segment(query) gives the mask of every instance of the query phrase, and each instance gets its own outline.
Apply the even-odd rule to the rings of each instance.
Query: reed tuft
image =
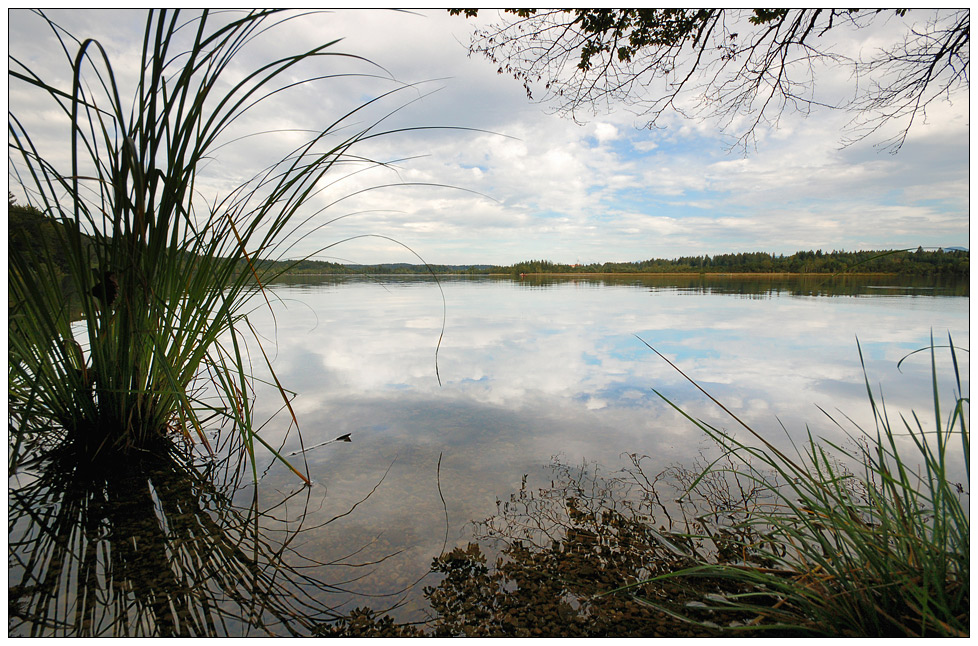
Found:
[[[280,97],[279,92],[304,83],[327,84],[339,75],[303,76],[303,65],[315,61],[319,71],[333,59],[368,61],[336,50],[336,40],[244,70],[237,63],[242,48],[302,14],[265,10],[231,12],[149,10],[131,106],[125,107],[116,70],[100,42],[75,38],[41,11],[35,11],[65,52],[68,83],[47,79],[13,54],[9,59],[11,84],[41,94],[71,125],[68,140],[48,151],[26,128],[14,109],[9,114],[9,166],[29,205],[54,225],[55,249],[12,248],[9,261],[10,320],[8,404],[12,443],[8,465],[12,471],[34,450],[64,443],[89,461],[114,461],[135,450],[150,450],[163,439],[178,435],[209,448],[208,429],[233,428],[238,446],[253,461],[255,448],[262,445],[284,460],[255,430],[249,398],[251,390],[246,302],[263,294],[271,263],[294,242],[300,227],[313,217],[302,209],[340,175],[381,164],[350,152],[363,140],[385,135],[360,112],[408,86],[403,85],[338,117],[283,158],[217,200],[204,202],[199,193],[200,169],[231,136],[231,128],[254,106]],[[291,415],[290,396],[273,378]]]
[[[727,580],[733,592],[710,595],[706,603],[722,626],[722,617],[752,617],[737,628],[815,635],[850,636],[968,636],[970,628],[970,523],[968,503],[970,436],[967,426],[969,398],[962,393],[958,352],[950,338],[948,344],[954,388],[948,411],[939,391],[938,348],[931,338],[930,348],[934,414],[928,423],[914,412],[891,420],[881,394],[874,394],[866,375],[866,386],[876,428],[863,429],[849,419],[829,418],[850,435],[854,449],[817,440],[809,433],[805,446],[789,457],[737,418],[755,439],[748,442],[679,411],[717,443],[724,457],[705,468],[691,483],[688,496],[717,478],[733,478],[745,496],[692,539],[713,541],[727,555],[722,559],[696,554],[699,564],[655,579],[709,578]],[[966,483],[956,482],[951,474],[963,467]]]

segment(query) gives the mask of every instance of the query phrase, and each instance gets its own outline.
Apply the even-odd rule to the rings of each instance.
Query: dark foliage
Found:
[[[929,276],[968,277],[970,252],[962,249],[918,249],[914,251],[800,251],[790,255],[751,252],[698,256],[683,256],[671,259],[650,259],[641,261],[576,264],[557,263],[546,260],[527,260],[508,266],[486,265],[419,265],[403,263],[366,265],[347,265],[311,259],[290,263],[286,275],[344,274],[349,275],[392,274],[461,274],[470,275],[563,273],[570,274],[603,273],[647,274],[692,273],[792,273],[801,274],[872,273]],[[286,263],[273,263],[281,271]],[[271,271],[270,263],[260,269]]]
[[[511,273],[804,273],[829,274],[845,272],[897,274],[919,276],[947,275],[968,276],[970,253],[965,250],[926,250],[919,248],[915,251],[801,251],[788,256],[757,252],[720,254],[713,256],[687,256],[670,259],[656,259],[627,263],[594,263],[583,265],[570,265],[541,260],[533,260],[517,263],[510,268]]]

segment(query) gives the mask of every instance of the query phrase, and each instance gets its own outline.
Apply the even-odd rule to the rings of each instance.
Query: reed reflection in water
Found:
[[[70,445],[58,447],[25,466],[9,481],[9,636],[191,636],[308,635],[316,624],[339,616],[328,602],[328,592],[342,592],[343,584],[325,583],[326,566],[303,558],[293,546],[304,531],[302,511],[314,500],[314,489],[299,488],[269,509],[261,509],[254,494],[244,505],[234,500],[242,492],[239,466],[225,461],[205,461],[171,445],[124,460],[87,464],[73,455]]]

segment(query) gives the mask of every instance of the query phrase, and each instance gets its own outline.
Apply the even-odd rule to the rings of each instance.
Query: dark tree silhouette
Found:
[[[946,11],[799,9],[578,9],[537,10],[510,9],[502,22],[474,31],[469,53],[483,54],[499,66],[498,71],[521,81],[529,97],[552,103],[559,113],[578,119],[620,103],[644,118],[646,127],[653,127],[670,111],[686,117],[713,118],[745,148],[753,142],[758,127],[776,125],[786,109],[806,113],[817,104],[854,112],[842,142],[847,145],[878,133],[884,136],[881,145],[893,152],[899,151],[910,129],[924,118],[931,103],[969,90],[970,10]],[[822,66],[849,67],[854,87],[848,100],[828,100],[815,93],[815,77]],[[857,60],[843,46],[848,35],[866,29],[876,29],[882,38],[891,33],[890,44]],[[902,35],[892,39],[892,30],[879,29],[892,21],[901,21]],[[479,10],[451,9],[452,14],[474,17]],[[888,123],[897,123],[897,133],[880,131]]]

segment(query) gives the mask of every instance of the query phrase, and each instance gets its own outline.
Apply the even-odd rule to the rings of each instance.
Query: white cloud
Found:
[[[616,140],[620,137],[620,133],[617,127],[609,123],[601,122],[594,123],[595,136],[599,143],[604,144],[608,142]]]
[[[326,58],[301,71],[306,74],[358,72],[378,75],[325,80],[274,96],[238,124],[238,131],[319,127],[370,98],[399,86],[397,82],[432,81],[406,89],[350,121],[363,127],[400,106],[380,127],[448,126],[486,130],[407,130],[365,142],[354,153],[395,165],[343,177],[348,171],[329,175],[337,181],[311,203],[308,211],[376,184],[407,182],[433,185],[381,189],[338,202],[314,222],[354,212],[296,247],[297,256],[352,235],[374,232],[401,240],[435,263],[489,262],[507,264],[533,256],[574,263],[582,253],[597,261],[764,249],[790,253],[800,244],[839,248],[899,246],[968,244],[968,101],[935,104],[897,157],[879,153],[867,143],[839,150],[839,133],[849,116],[839,111],[816,110],[809,116],[786,112],[777,132],[760,131],[759,146],[746,157],[728,150],[714,123],[668,117],[663,130],[636,130],[636,117],[624,110],[603,115],[584,127],[548,113],[546,107],[528,102],[520,85],[480,57],[467,57],[465,47],[473,23],[438,10],[417,15],[392,12],[340,10],[307,16],[287,24],[281,37],[258,39],[242,51],[239,70],[277,54],[343,37],[334,49],[362,56],[382,67],[350,59]],[[294,148],[300,136],[282,133],[248,139],[219,151],[206,170],[201,192],[211,200]],[[55,14],[61,25],[103,38],[123,75],[134,73],[140,12],[127,13],[121,25],[98,12],[68,11]],[[62,57],[37,19],[23,11],[11,12],[10,53],[67,79]],[[66,158],[65,131],[53,117],[51,100],[29,96],[21,84],[11,82],[10,107],[60,161]],[[376,239],[351,246],[363,262],[406,259],[388,243]],[[816,80],[830,92],[842,92],[845,80],[822,70]]]

